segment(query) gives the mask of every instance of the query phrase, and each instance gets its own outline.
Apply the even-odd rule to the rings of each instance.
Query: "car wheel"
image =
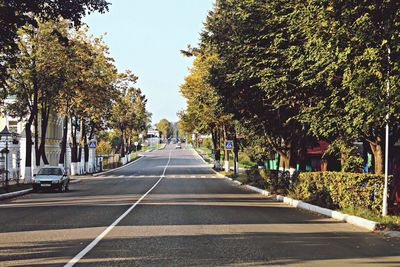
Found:
[[[60,192],[65,192],[66,191],[66,187],[64,183],[62,183],[60,187]]]

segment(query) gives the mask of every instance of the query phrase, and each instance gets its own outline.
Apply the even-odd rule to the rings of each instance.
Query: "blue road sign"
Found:
[[[233,148],[233,141],[225,141],[225,149],[228,150],[232,150]]]
[[[97,143],[95,140],[91,140],[90,142],[89,140],[88,147],[91,149],[96,149]]]

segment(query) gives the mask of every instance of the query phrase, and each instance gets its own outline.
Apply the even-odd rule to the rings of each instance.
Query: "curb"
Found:
[[[9,193],[1,194],[0,196],[0,200],[8,199],[11,198],[24,195],[29,193],[32,192],[33,189],[27,189],[23,190]]]
[[[127,167],[139,161],[145,157],[140,157],[138,158],[133,161],[129,162],[129,163],[119,167],[115,168],[111,170],[106,171],[94,174],[92,175],[96,177],[97,177],[111,172],[116,171],[123,168]]]
[[[377,230],[380,224],[377,222],[369,220],[356,216],[346,214],[336,211],[314,205],[302,201],[278,195],[276,197],[277,200],[294,207],[310,211],[324,215],[331,218],[361,227],[371,231]]]
[[[206,161],[205,160],[199,153],[197,150],[192,147],[193,148],[189,148],[192,149],[194,151],[198,158],[198,159],[202,160],[203,163],[211,167],[213,167],[213,164],[211,164]],[[218,174],[219,173],[215,172],[215,170],[213,170],[214,172]]]

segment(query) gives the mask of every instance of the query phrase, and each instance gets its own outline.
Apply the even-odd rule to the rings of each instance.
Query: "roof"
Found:
[[[329,147],[329,143],[325,141],[318,141],[319,146],[314,147],[310,148],[307,149],[307,154],[310,155],[323,155],[328,148]]]

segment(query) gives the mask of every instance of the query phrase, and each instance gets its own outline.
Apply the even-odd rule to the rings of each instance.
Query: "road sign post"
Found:
[[[225,140],[225,153],[224,166],[225,172],[229,172],[230,170],[230,169],[229,152],[233,150],[233,141],[231,140]]]
[[[138,142],[134,142],[135,148],[135,152],[137,152],[137,148],[139,144]]]
[[[225,141],[225,149],[229,151],[232,150],[233,150],[233,141],[229,140]]]

